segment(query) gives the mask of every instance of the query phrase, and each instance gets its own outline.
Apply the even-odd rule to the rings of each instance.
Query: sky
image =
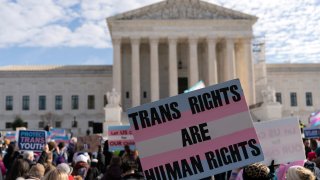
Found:
[[[0,66],[13,65],[89,65],[112,64],[112,46],[108,28],[106,24],[106,18],[113,15],[134,9],[160,1],[158,0],[0,0]],[[205,1],[236,10],[259,17],[258,21],[254,26],[254,35],[265,40],[266,46],[266,63],[320,63],[320,0],[207,0]]]

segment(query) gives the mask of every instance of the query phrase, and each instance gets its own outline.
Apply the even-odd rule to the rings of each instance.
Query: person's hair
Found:
[[[29,159],[29,157],[33,157],[34,155],[33,151],[24,151],[23,154],[23,159]]]
[[[261,163],[255,163],[248,166],[244,167],[242,176],[243,178],[243,180],[271,180],[271,177],[269,173],[270,173],[270,169],[265,165]]]
[[[60,142],[58,145],[58,146],[60,150],[65,147],[65,143],[64,142]]]
[[[56,143],[52,141],[48,143],[49,151],[51,151],[56,147]]]
[[[316,178],[312,172],[308,169],[301,166],[293,166],[289,168],[286,174],[286,178],[289,180],[315,180]]]
[[[58,169],[55,169],[50,171],[44,176],[44,180],[68,180],[68,175],[67,173],[63,171]]]
[[[10,156],[14,154],[15,146],[13,144],[9,144],[9,145],[6,151],[6,154],[10,155]]]
[[[119,156],[113,155],[110,161],[110,166],[112,166],[119,165],[120,167],[121,163],[121,158]]]
[[[310,139],[310,147],[313,151],[316,150],[317,146],[317,141],[314,139]]]
[[[314,161],[316,165],[317,168],[320,168],[320,157],[317,157]]]
[[[23,159],[16,159],[13,163],[13,164],[6,178],[8,180],[14,180],[18,178],[19,177],[24,177],[29,171],[29,167],[30,169],[29,163]]]
[[[42,164],[36,163],[38,164],[33,165],[30,170],[28,174],[30,177],[33,177],[41,179],[44,175],[45,173],[45,168]]]

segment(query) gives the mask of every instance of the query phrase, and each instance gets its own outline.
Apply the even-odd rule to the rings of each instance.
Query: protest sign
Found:
[[[65,144],[69,144],[70,138],[67,136],[55,136],[50,139],[52,140],[58,144],[61,142],[63,142]]]
[[[131,146],[130,147],[130,149],[135,149],[135,143],[133,139],[132,131],[130,129],[130,125],[124,125],[120,126],[120,125],[118,126],[108,126],[108,138],[109,150],[111,151],[124,150],[124,146],[127,145]]]
[[[4,139],[7,139],[11,141],[11,142],[16,141],[16,131],[8,131],[4,132]]]
[[[98,146],[102,144],[101,143],[102,137],[98,135],[91,135],[87,136],[77,137],[77,149],[81,151],[82,150],[89,152],[97,152],[98,150]]]
[[[305,159],[305,155],[304,146],[302,141],[300,128],[298,120],[296,117],[291,117],[289,118],[285,118],[283,119],[264,122],[254,123],[265,157],[264,164],[270,165],[271,161],[275,159],[275,164],[286,163]]]
[[[240,82],[237,78],[236,80],[230,81],[176,96],[164,99],[151,103],[129,109],[127,112],[144,173],[146,179],[199,179],[241,167],[256,162],[263,161],[263,153],[251,119]]]
[[[51,136],[65,136],[66,134],[66,130],[62,128],[51,128],[50,131],[49,130]]]
[[[304,128],[304,137],[307,138],[320,138],[320,128],[318,127],[314,127],[312,128]]]
[[[18,145],[19,149],[23,151],[26,150],[39,152],[42,151],[46,143],[46,131],[30,130],[19,130],[18,135]]]

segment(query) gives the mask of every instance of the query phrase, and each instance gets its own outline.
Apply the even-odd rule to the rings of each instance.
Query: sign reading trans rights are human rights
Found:
[[[129,109],[128,114],[136,145],[140,158],[145,177],[147,179],[199,179],[247,165],[264,159],[261,147],[251,119],[240,82],[240,81],[237,79],[223,83],[165,99]]]

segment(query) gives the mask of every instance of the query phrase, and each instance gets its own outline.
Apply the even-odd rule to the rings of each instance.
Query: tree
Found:
[[[13,123],[12,122],[12,126],[13,130],[16,130],[17,127],[26,127],[27,129],[26,124],[22,119],[21,117],[17,116],[16,117]]]

